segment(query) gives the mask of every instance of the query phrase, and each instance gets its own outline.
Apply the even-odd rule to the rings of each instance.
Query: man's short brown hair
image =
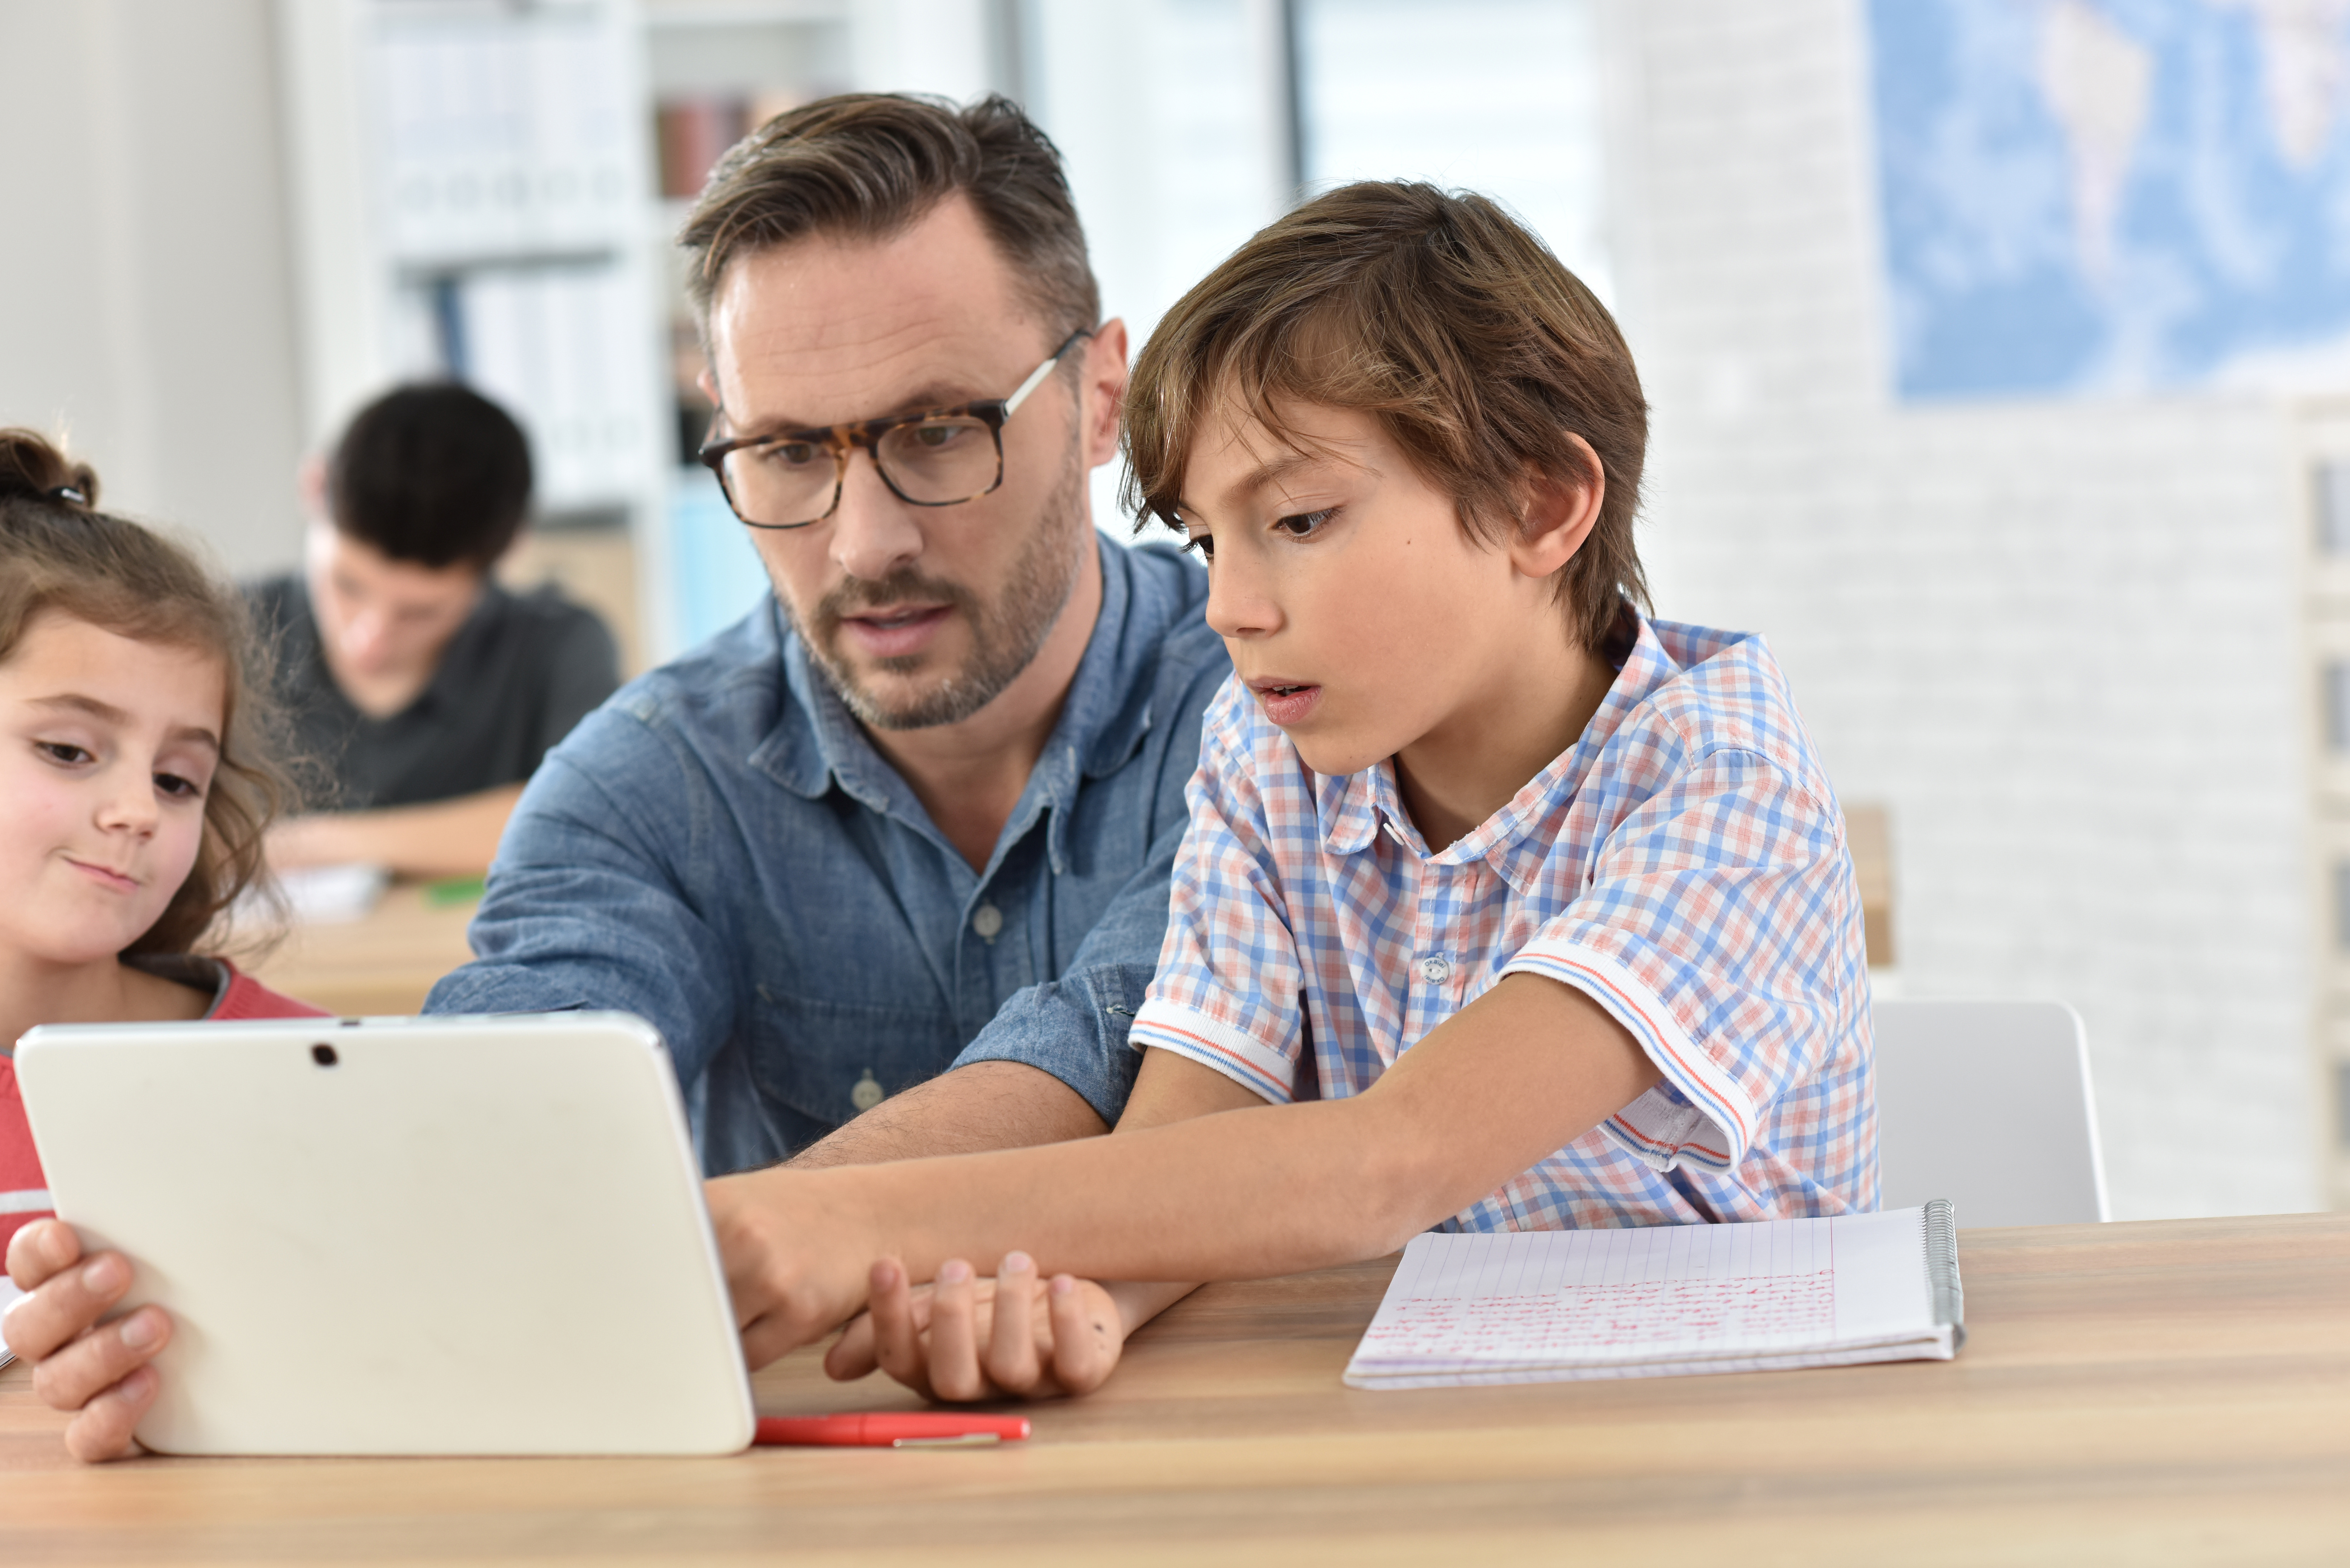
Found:
[[[678,238],[692,260],[688,293],[706,330],[710,305],[729,264],[743,255],[815,235],[879,241],[901,234],[952,193],[965,195],[1053,340],[1099,322],[1098,290],[1056,148],[1014,103],[996,94],[961,108],[940,97],[891,94],[846,94],[820,99],[775,117],[729,151],[716,165]]]
[[[1452,494],[1470,537],[1497,545],[1515,527],[1530,476],[1586,484],[1590,461],[1569,436],[1587,441],[1604,472],[1605,496],[1592,533],[1562,573],[1559,588],[1583,647],[1598,653],[1618,642],[1624,603],[1648,604],[1633,535],[1647,437],[1647,407],[1628,349],[1608,312],[1542,243],[1489,199],[1414,182],[1361,182],[1331,191],[1264,228],[1188,293],[1163,318],[1139,357],[1127,405],[1128,504],[1141,518],[1175,522],[1186,463],[1216,397],[1231,392],[1274,435],[1298,445],[1276,413],[1285,400],[1371,414],[1428,481]]]

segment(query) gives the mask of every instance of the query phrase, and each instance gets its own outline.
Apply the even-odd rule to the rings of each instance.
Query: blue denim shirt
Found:
[[[1103,606],[1056,726],[983,872],[956,851],[815,669],[772,600],[698,650],[626,686],[550,753],[528,787],[501,845],[471,937],[478,959],[435,986],[426,1011],[447,1013],[612,1007],[648,1018],[669,1044],[710,1174],[772,1163],[851,1118],[864,1077],[891,1094],[962,1063],[1021,1061],[1053,1074],[1114,1121],[1136,1070],[1126,1033],[1155,969],[1165,929],[1172,858],[1187,821],[1182,791],[1197,763],[1202,711],[1230,669],[1221,640],[1204,625],[1205,573],[1167,545],[1128,548],[1102,539]]]

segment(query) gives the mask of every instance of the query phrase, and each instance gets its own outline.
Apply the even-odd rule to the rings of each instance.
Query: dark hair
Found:
[[[963,108],[936,96],[848,93],[819,99],[774,118],[728,151],[717,163],[678,238],[692,262],[686,286],[706,334],[709,306],[729,264],[743,255],[819,234],[879,241],[901,233],[954,193],[965,195],[1053,340],[1099,322],[1099,294],[1056,148],[1014,102],[993,93]]]
[[[218,766],[205,801],[203,830],[194,866],[154,924],[125,950],[130,954],[188,952],[249,888],[270,889],[262,838],[270,821],[291,803],[274,742],[274,711],[241,595],[213,578],[188,551],[137,524],[98,510],[99,480],[88,465],[72,462],[31,430],[0,429],[0,664],[14,655],[32,623],[44,613],[64,614],[128,638],[171,646],[218,659],[224,668],[223,727]]]
[[[494,402],[464,386],[442,381],[400,387],[374,400],[353,417],[336,446],[328,466],[327,502],[336,528],[391,558],[438,569],[463,563],[486,568],[509,549],[526,517],[534,479],[527,438],[511,416]]]
[[[1168,311],[1139,355],[1126,406],[1127,503],[1142,518],[1174,522],[1186,462],[1213,397],[1233,392],[1268,430],[1296,445],[1274,406],[1282,400],[1367,412],[1431,483],[1451,493],[1471,537],[1495,543],[1515,526],[1527,477],[1587,483],[1591,463],[1570,435],[1587,441],[1605,478],[1601,512],[1588,537],[1560,575],[1559,590],[1584,648],[1599,652],[1617,643],[1624,603],[1648,605],[1647,586],[1633,538],[1647,437],[1647,406],[1628,349],[1607,311],[1544,245],[1488,198],[1409,182],[1362,182],[1336,189],[1296,209],[1254,235]]]

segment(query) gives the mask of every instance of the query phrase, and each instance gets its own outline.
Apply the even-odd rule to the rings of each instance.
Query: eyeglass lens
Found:
[[[1000,478],[1000,451],[994,429],[984,420],[965,416],[947,416],[894,427],[882,434],[875,448],[876,461],[884,477],[906,501],[925,504],[947,504],[975,499],[992,491]],[[737,511],[747,519],[772,525],[790,525],[817,520],[831,510],[840,472],[832,447],[814,441],[783,441],[735,449],[723,457],[725,485]]]

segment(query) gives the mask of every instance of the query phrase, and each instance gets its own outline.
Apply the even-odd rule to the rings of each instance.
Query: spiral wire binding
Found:
[[[1935,1199],[1922,1206],[1928,1284],[1936,1323],[1953,1329],[1952,1350],[1964,1346],[1966,1333],[1963,1318],[1963,1294],[1959,1268],[1953,1209],[1948,1199]]]

